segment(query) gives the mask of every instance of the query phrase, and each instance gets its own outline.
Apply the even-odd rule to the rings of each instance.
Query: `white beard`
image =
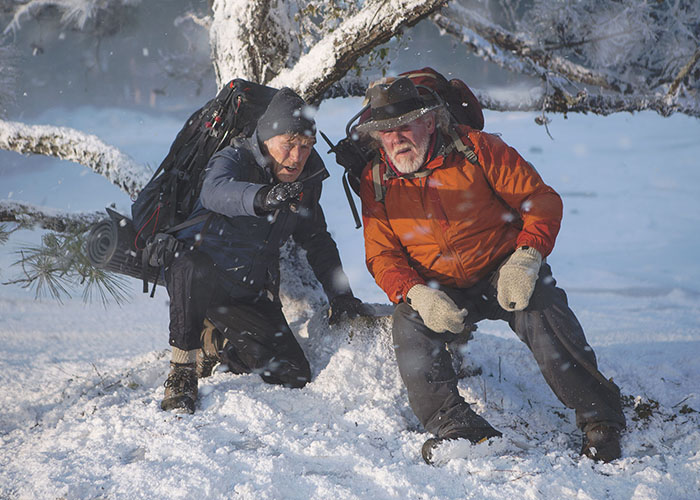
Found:
[[[406,158],[397,159],[392,154],[388,154],[389,158],[398,171],[403,174],[410,174],[419,170],[423,165],[425,161],[431,136],[427,135],[422,142],[416,145],[417,154],[412,159]]]

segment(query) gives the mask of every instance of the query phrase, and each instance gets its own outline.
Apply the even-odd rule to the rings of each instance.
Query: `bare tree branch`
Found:
[[[303,97],[312,102],[318,100],[332,84],[342,78],[361,56],[369,52],[378,45],[386,42],[407,26],[411,26],[443,6],[447,0],[404,0],[399,6],[395,5],[387,6],[385,0],[368,1],[360,12],[342,22],[338,28],[329,33],[310,50],[300,58],[293,68],[284,70],[269,83],[273,86],[289,86],[297,90]],[[313,66],[314,72],[308,71]]]
[[[5,200],[0,200],[0,222],[11,222],[18,223],[22,228],[27,229],[37,227],[62,233],[69,232],[84,231],[91,225],[107,217],[103,212],[78,213],[72,213],[64,212],[53,209],[38,207],[24,203]]]
[[[112,183],[130,195],[134,195],[150,179],[151,173],[145,166],[136,163],[128,156],[111,146],[107,145],[95,136],[64,127],[30,125],[0,120],[0,148],[24,154],[40,154],[74,162],[90,168],[95,172],[106,177]]]

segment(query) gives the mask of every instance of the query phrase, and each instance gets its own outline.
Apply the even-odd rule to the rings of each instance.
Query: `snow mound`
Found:
[[[165,413],[158,408],[170,354],[165,350],[138,351],[165,338],[164,322],[153,323],[154,302],[165,313],[158,299],[104,311],[69,301],[63,306],[26,299],[0,299],[1,339],[6,350],[1,378],[3,408],[0,498],[185,498],[196,492],[203,498],[488,498],[559,497],[605,498],[611,495],[630,498],[691,498],[697,493],[700,440],[700,417],[687,405],[669,406],[637,394],[626,398],[629,429],[623,436],[624,458],[608,465],[596,464],[578,455],[580,436],[573,423],[573,414],[561,406],[543,382],[525,346],[486,325],[467,346],[467,358],[481,366],[482,374],[460,380],[460,391],[475,408],[505,434],[504,444],[469,449],[466,458],[449,460],[440,468],[425,466],[419,453],[426,436],[409,407],[393,356],[390,316],[360,318],[329,328],[323,307],[308,318],[294,318],[296,333],[311,362],[314,380],[300,391],[265,384],[257,375],[236,375],[220,370],[201,382],[197,412],[193,416]],[[626,376],[643,384],[648,374],[625,369]],[[52,332],[45,328],[51,318],[62,317]],[[391,309],[386,305],[376,305],[380,315]],[[109,328],[118,317],[120,328]]]

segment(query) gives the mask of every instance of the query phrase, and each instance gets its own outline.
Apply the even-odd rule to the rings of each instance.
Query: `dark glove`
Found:
[[[363,148],[361,144],[348,138],[344,138],[337,144],[330,149],[328,153],[334,153],[336,156],[336,163],[359,176],[367,162],[370,152]]]
[[[253,203],[255,212],[260,215],[282,209],[298,202],[303,189],[303,184],[298,181],[289,183],[283,182],[270,186],[266,186],[260,189],[255,195]]]
[[[346,314],[349,319],[359,316],[371,316],[374,312],[370,305],[365,304],[359,299],[351,295],[340,295],[333,298],[330,302],[329,316],[328,323],[332,325],[339,322],[343,314]]]

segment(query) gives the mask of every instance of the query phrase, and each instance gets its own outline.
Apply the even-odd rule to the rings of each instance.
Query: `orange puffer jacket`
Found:
[[[471,286],[497,267],[504,258],[516,248],[525,245],[535,248],[545,257],[551,252],[560,227],[562,204],[559,195],[544,183],[533,167],[497,136],[460,126],[457,130],[463,143],[474,148],[479,164],[474,164],[455,148],[442,155],[438,153],[422,168],[431,171],[427,176],[406,176],[384,175],[388,168],[383,158],[379,163],[385,193],[383,201],[376,201],[371,162],[363,171],[360,193],[364,226],[366,261],[369,271],[391,300],[397,304],[413,285],[433,281],[451,287],[463,288]]]

